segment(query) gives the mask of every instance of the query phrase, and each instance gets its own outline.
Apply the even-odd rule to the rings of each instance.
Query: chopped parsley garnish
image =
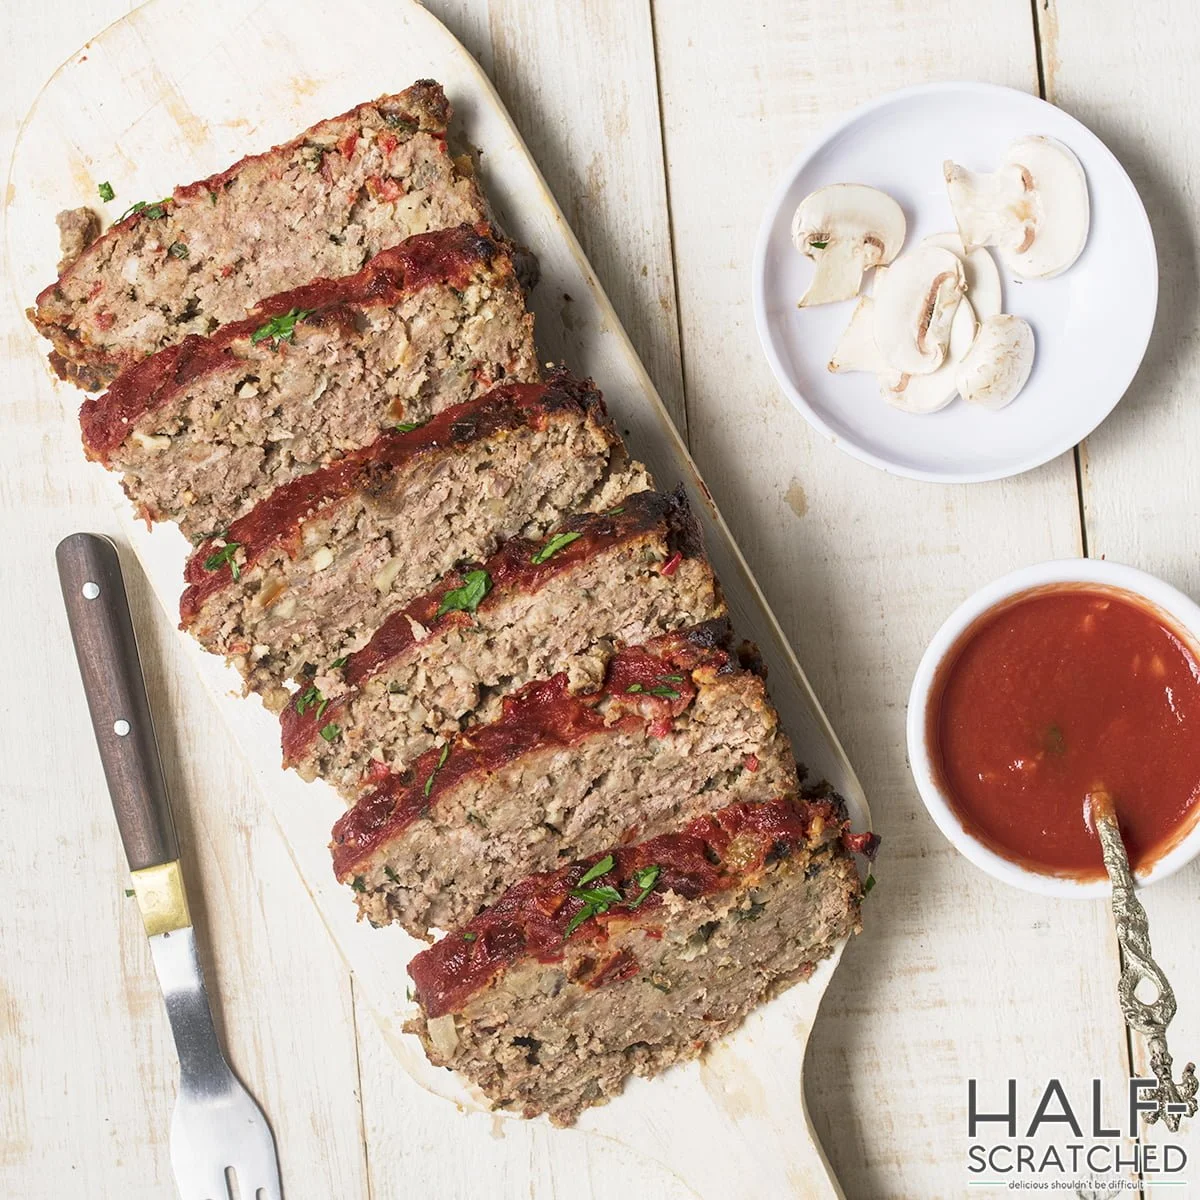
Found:
[[[341,727],[335,723],[331,722],[322,727],[319,732],[321,737],[328,742],[331,742],[341,735]]]
[[[390,865],[384,865],[384,872],[385,876],[391,883],[399,883],[399,876]]]
[[[597,861],[580,879],[577,886],[581,887],[610,872],[615,865],[614,856],[610,854]]]
[[[637,896],[631,900],[627,900],[616,887],[608,885],[591,888],[585,886],[611,871],[615,865],[615,859],[611,854],[596,862],[581,878],[577,886],[569,890],[569,896],[582,901],[583,905],[567,925],[564,935],[564,940],[570,937],[578,927],[591,918],[606,913],[613,905],[620,905],[632,910],[638,907],[646,898],[655,885],[661,873],[661,866],[649,865],[634,872],[633,881],[640,890]]]
[[[531,557],[531,563],[535,565],[543,563],[559,551],[575,541],[582,536],[580,532],[573,531],[556,534],[544,546]]]
[[[609,510],[605,515],[612,516],[619,515],[625,511],[624,506],[619,506]]]
[[[395,431],[403,433],[409,433],[423,427],[429,421],[420,421],[418,422],[409,422],[399,423],[394,426]]]
[[[477,940],[478,934],[475,932],[463,932],[462,937],[465,942],[473,942]]]
[[[105,181],[98,184],[98,193],[102,202],[111,202],[115,197],[115,192],[110,182]]]
[[[873,874],[869,874],[863,886],[863,894],[864,896],[870,893],[876,884],[876,880]]]
[[[236,550],[242,545],[235,541],[229,541],[206,558],[203,564],[204,569],[208,571],[218,570],[225,565],[229,566],[234,581],[240,580],[240,568],[235,559]]]
[[[314,684],[298,695],[295,705],[296,712],[302,717],[309,708],[316,708],[315,717],[319,721],[329,703],[329,701]]]
[[[637,870],[634,874],[634,881],[641,890],[636,898],[627,905],[630,909],[638,908],[654,887],[661,873],[661,867],[655,863]]]
[[[626,694],[645,694],[657,697],[676,699],[680,698],[680,692],[664,686],[656,686],[648,689],[640,683],[630,684],[626,689]],[[682,680],[682,676],[676,677],[664,677]]]
[[[162,219],[166,214],[167,210],[166,206],[172,202],[172,197],[167,197],[162,200],[150,202],[140,201],[135,203],[122,214],[118,221],[123,220],[132,214],[140,214],[151,220]]]
[[[257,344],[265,340],[272,339],[276,348],[284,341],[294,340],[295,326],[314,311],[293,308],[287,313],[276,316],[255,330],[251,337],[252,344]]]
[[[135,894],[134,890],[128,887],[125,891],[125,896],[128,898],[133,897]]]
[[[419,128],[418,122],[395,113],[389,113],[384,116],[385,122],[388,127],[411,135],[416,132]]]
[[[181,260],[186,259],[189,253],[188,247],[186,243],[177,241],[171,244],[168,249],[168,253],[170,257]]]
[[[358,875],[353,878],[351,882],[351,886],[354,891],[361,893],[366,891],[365,882],[362,875]]]
[[[331,662],[331,669],[339,669],[345,666],[348,661],[348,656],[343,656]]]
[[[809,244],[810,248],[822,250],[826,248],[828,244],[828,241],[810,241]]]
[[[481,570],[471,570],[464,575],[464,584],[447,592],[440,603],[436,615],[439,619],[448,612],[459,611],[474,613],[493,585],[488,572]]]
[[[426,799],[430,796],[434,781],[436,776],[445,764],[450,754],[450,744],[448,743],[443,746],[438,762],[426,780],[423,789],[423,794]]]
[[[664,675],[660,676],[660,679],[665,682],[684,682],[686,676],[679,674],[674,674],[670,675]]]

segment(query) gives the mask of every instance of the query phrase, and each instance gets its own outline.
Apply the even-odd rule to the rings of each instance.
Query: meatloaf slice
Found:
[[[124,371],[102,397],[85,400],[80,416],[87,456],[123,473],[125,489],[147,520],[175,519],[189,537],[228,525],[274,489],[300,474],[374,441],[384,429],[421,423],[443,409],[474,398],[501,381],[535,381],[539,375],[530,317],[507,250],[482,226],[464,225],[411,238],[375,256],[359,273],[336,280],[324,279],[262,301],[248,318],[222,327],[209,338],[193,335]]]
[[[398,770],[460,729],[498,717],[501,697],[527,683],[565,671],[572,691],[594,690],[603,679],[605,663],[618,646],[641,643],[665,632],[722,617],[726,609],[701,546],[699,532],[683,496],[646,492],[628,497],[614,511],[571,518],[559,530],[576,537],[539,562],[539,543],[519,538],[508,541],[484,564],[454,573],[429,592],[389,617],[368,644],[339,667],[319,672],[293,698],[281,716],[284,762],[309,779],[323,777],[352,799],[370,779]],[[320,735],[333,726],[338,736]]]
[[[280,686],[308,665],[323,666],[363,646],[388,613],[413,599],[456,563],[490,554],[502,539],[519,533],[541,535],[572,510],[606,509],[647,484],[644,468],[629,462],[594,386],[558,373],[549,384],[506,384],[476,401],[446,410],[416,431],[386,433],[371,446],[286,484],[219,535],[202,543],[187,564],[180,620],[209,650],[226,655],[276,711],[288,701]]]
[[[137,205],[92,244],[39,297],[29,316],[53,345],[51,361],[59,375],[95,391],[132,363],[191,334],[209,335],[217,326],[244,318],[248,303],[323,276],[343,276],[356,271],[373,255],[415,233],[487,219],[487,211],[468,158],[452,158],[445,139],[452,110],[439,84],[422,80],[401,93],[386,96],[319,123],[291,141],[175,191],[164,200]]]
[[[747,800],[695,819],[681,829],[521,880],[488,909],[414,958],[409,967],[421,1013],[406,1027],[419,1035],[433,1064],[459,1070],[499,1107],[514,1108],[529,1117],[548,1112],[557,1125],[571,1124],[583,1109],[618,1094],[629,1074],[651,1076],[677,1062],[695,1058],[715,1039],[736,1026],[755,1005],[810,975],[843,937],[858,930],[861,887],[852,857],[840,837],[845,818],[833,800],[801,801],[784,798],[755,803]]]
[[[421,937],[433,926],[453,929],[530,871],[554,869],[563,861],[600,851],[625,837],[653,835],[757,791],[773,794],[796,788],[796,766],[759,674],[741,667],[710,626],[700,626],[621,651],[609,661],[603,687],[588,695],[572,694],[566,673],[528,685],[504,700],[499,720],[470,730],[417,758],[408,771],[385,778],[336,823],[332,843],[335,874],[353,889],[361,913],[378,925],[394,921]]]

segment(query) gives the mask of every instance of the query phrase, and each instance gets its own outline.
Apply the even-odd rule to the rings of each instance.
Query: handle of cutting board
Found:
[[[117,550],[110,538],[88,533],[74,533],[57,546],[56,559],[67,614],[97,743],[118,825],[131,871],[135,872],[176,860],[180,855]]]

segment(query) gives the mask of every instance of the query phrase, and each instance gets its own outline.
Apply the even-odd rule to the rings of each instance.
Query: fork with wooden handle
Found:
[[[172,1123],[170,1149],[173,1170],[182,1200],[280,1200],[281,1190],[274,1139],[262,1111],[231,1071],[216,1037],[186,897],[177,841],[117,552],[109,538],[78,532],[61,541],[55,554],[65,605],[105,775],[132,876],[133,892],[142,915],[180,1061],[180,1087]]]

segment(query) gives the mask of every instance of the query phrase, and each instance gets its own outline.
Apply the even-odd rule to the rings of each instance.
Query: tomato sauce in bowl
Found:
[[[1085,810],[1087,793],[1101,789],[1111,792],[1132,867],[1143,871],[1182,839],[1200,817],[1200,656],[1171,620],[1134,594],[1095,584],[1054,584],[1015,595],[976,620],[958,639],[937,669],[926,708],[926,743],[936,783],[966,831],[1003,858],[1038,872],[1090,881],[1104,876],[1100,847]]]

